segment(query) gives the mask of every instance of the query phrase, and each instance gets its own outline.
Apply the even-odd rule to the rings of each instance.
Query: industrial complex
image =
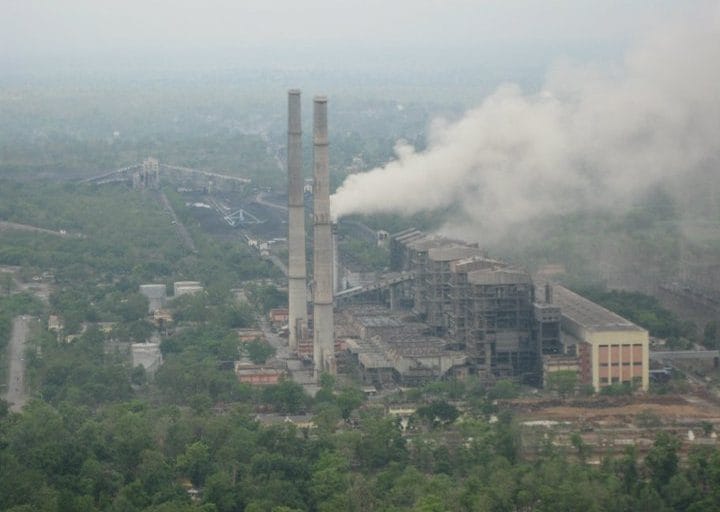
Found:
[[[534,280],[526,270],[489,257],[475,244],[410,229],[390,235],[384,232],[377,237],[389,240],[391,271],[356,286],[342,288],[329,205],[327,98],[315,97],[313,117],[314,165],[313,198],[313,278],[306,278],[305,243],[305,214],[303,193],[300,104],[300,91],[289,91],[288,144],[288,323],[290,352],[313,365],[316,380],[322,372],[358,371],[364,383],[380,388],[397,385],[410,386],[437,379],[474,375],[488,383],[503,377],[540,387],[553,371],[576,371],[579,384],[599,388],[623,382],[645,390],[649,387],[649,332],[558,284]],[[308,313],[308,296],[312,296],[312,311]]]

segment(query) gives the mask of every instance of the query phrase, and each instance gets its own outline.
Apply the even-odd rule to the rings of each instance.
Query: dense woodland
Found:
[[[20,414],[0,413],[0,508],[15,511],[158,511],[171,510],[244,511],[334,510],[378,511],[627,510],[667,511],[720,511],[720,455],[714,448],[692,450],[685,463],[679,463],[679,440],[662,433],[642,462],[631,449],[620,457],[608,458],[598,467],[585,464],[586,449],[578,439],[571,454],[559,451],[551,443],[532,461],[520,458],[517,430],[510,413],[500,410],[497,421],[489,422],[494,405],[480,389],[468,389],[463,393],[476,405],[456,420],[457,412],[436,389],[424,391],[430,405],[418,410],[409,435],[402,435],[398,421],[384,415],[382,408],[364,406],[328,381],[314,402],[299,392],[285,403],[279,395],[270,400],[278,409],[299,403],[315,411],[317,428],[308,431],[282,422],[266,427],[254,419],[250,397],[235,397],[235,403],[211,408],[211,401],[193,400],[191,406],[180,406],[170,398],[159,404],[140,399],[128,399],[129,388],[98,408],[70,397],[55,403],[36,399]],[[293,395],[289,390],[276,390],[277,394]]]

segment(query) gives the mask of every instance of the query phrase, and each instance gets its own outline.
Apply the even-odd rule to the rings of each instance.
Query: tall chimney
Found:
[[[301,112],[300,91],[293,88],[288,94],[288,138],[287,155],[288,177],[288,301],[289,347],[291,352],[297,352],[299,341],[305,337],[307,329],[306,259],[305,240],[305,216],[302,168]]]
[[[334,344],[333,291],[333,252],[332,229],[330,214],[327,112],[327,99],[323,96],[314,97],[314,182],[313,189],[314,211],[314,242],[313,261],[314,265],[313,306],[314,336],[313,340],[315,371],[318,376],[321,371],[335,374]]]

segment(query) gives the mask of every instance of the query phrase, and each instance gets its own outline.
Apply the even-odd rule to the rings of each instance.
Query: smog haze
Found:
[[[37,73],[40,68],[59,71],[66,67],[78,72],[96,69],[118,72],[126,68],[184,69],[250,67],[304,69],[334,69],[392,67],[421,70],[430,65],[442,69],[491,65],[505,67],[570,56],[581,58],[618,55],[642,32],[662,21],[701,9],[704,2],[683,2],[682,7],[671,1],[602,2],[565,0],[551,3],[529,0],[517,2],[452,0],[444,2],[433,0],[387,2],[350,0],[341,2],[318,0],[303,2],[277,1],[153,1],[97,2],[89,0],[48,1],[5,0],[0,28],[0,62],[6,71]]]

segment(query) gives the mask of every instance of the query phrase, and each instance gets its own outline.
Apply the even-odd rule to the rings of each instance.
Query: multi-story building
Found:
[[[412,229],[390,236],[391,268],[412,273],[412,309],[428,326],[432,335],[440,336],[447,340],[447,347],[466,352],[470,371],[489,378],[512,377],[534,385],[543,385],[543,368],[561,368],[556,364],[561,358],[565,369],[568,358],[577,358],[581,383],[590,384],[596,389],[617,382],[633,382],[645,389],[648,385],[648,333],[625,319],[561,286],[544,286],[542,295],[536,300],[535,287],[527,271],[486,257],[476,245],[435,235],[427,235]]]
[[[467,352],[472,370],[489,378],[498,376],[517,377],[529,382],[538,382],[541,366],[537,344],[534,340],[534,289],[530,276],[525,270],[514,268],[503,262],[487,258],[477,245],[438,236],[427,236],[412,229],[391,237],[391,258],[394,269],[413,272],[413,311],[431,327],[433,334],[445,337],[451,346]]]
[[[552,293],[553,303],[561,308],[564,343],[568,345],[575,345],[579,364],[581,384],[591,384],[597,392],[603,387],[616,383],[629,383],[647,390],[649,385],[649,337],[647,331],[618,315],[562,286],[554,285]]]

